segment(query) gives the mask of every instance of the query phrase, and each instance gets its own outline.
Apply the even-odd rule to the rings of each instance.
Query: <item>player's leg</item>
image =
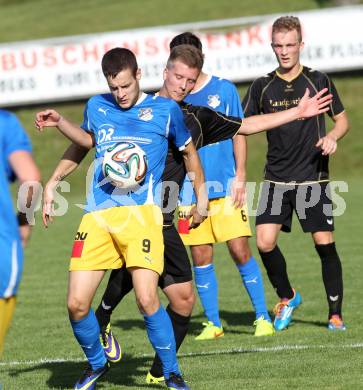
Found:
[[[213,262],[213,244],[215,240],[211,224],[211,218],[209,217],[197,228],[186,231],[180,228],[182,220],[179,219],[179,233],[183,241],[184,245],[189,245],[192,255],[195,284],[205,315],[208,320],[204,325],[204,329],[201,334],[196,337],[196,340],[201,340],[212,339],[223,336],[224,334],[219,315],[218,296],[218,284]],[[191,206],[187,207],[179,207],[179,216],[183,216],[188,213]],[[216,200],[211,200],[209,204],[210,213],[214,212]]]
[[[271,319],[269,315],[265,300],[265,295],[262,275],[258,263],[252,254],[249,246],[247,237],[238,237],[227,241],[227,245],[232,258],[234,261],[242,279],[243,284],[248,294],[255,311],[256,320],[254,323],[256,327],[255,336],[264,336],[273,335],[274,331]]]
[[[187,333],[191,315],[195,300],[194,290],[192,280],[192,273],[189,258],[185,247],[174,225],[163,227],[165,269],[159,281],[159,287],[162,288],[169,301],[169,304],[166,309],[172,323],[176,345],[176,350],[178,351]],[[156,354],[151,368],[147,375],[146,383],[158,383],[163,381],[162,366],[160,360]]]
[[[294,188],[287,186],[280,186],[265,182],[262,188],[256,220],[256,240],[258,249],[269,279],[272,285],[280,299],[274,310],[276,315],[274,322],[274,326],[276,330],[281,330],[286,328],[291,322],[293,310],[301,303],[301,295],[292,288],[288,276],[286,262],[284,257],[277,244],[279,234],[281,230],[288,232],[291,230],[291,225],[293,205],[291,202],[291,197],[295,196]]]
[[[115,363],[121,360],[122,354],[121,346],[114,334],[111,328],[111,316],[113,311],[126,294],[132,290],[132,278],[125,266],[119,269],[112,270],[106,289],[99,305],[96,311],[96,315],[101,331],[101,342],[106,356],[109,362]]]
[[[144,205],[142,206],[130,206],[137,208],[130,219],[125,237],[124,236],[126,249],[123,253],[127,267],[131,273],[137,304],[144,317],[145,325],[150,342],[161,360],[163,369],[163,374],[167,386],[171,387],[176,384],[175,388],[188,390],[189,388],[185,383],[181,377],[177,360],[175,341],[172,324],[169,316],[164,308],[160,303],[157,291],[158,286],[159,276],[163,273],[164,265],[164,248],[162,226],[162,216],[160,208],[154,205]]]
[[[0,298],[0,360],[2,355],[4,344],[5,336],[9,328],[15,309],[16,297],[12,296],[8,298]]]
[[[332,330],[345,330],[345,326],[342,320],[343,283],[342,270],[341,261],[337,252],[333,236],[334,226],[333,209],[330,192],[330,188],[328,183],[317,183],[310,186],[301,187],[298,198],[300,201],[300,213],[298,208],[297,211],[298,217],[304,232],[310,232],[314,241],[316,250],[321,260],[322,270],[322,276],[329,308],[328,322],[328,328]],[[312,202],[315,198],[316,202]]]
[[[159,298],[157,293],[157,289],[159,274],[152,270],[141,268],[133,267],[128,269],[130,270],[132,277],[136,301],[140,311],[143,314],[148,337],[155,351],[158,355],[162,363],[163,371],[163,375],[167,384],[169,379],[175,375],[180,376],[180,372],[176,356],[176,347],[172,324],[169,316],[164,308],[160,303]]]
[[[252,235],[249,223],[247,206],[245,205],[241,208],[235,208],[230,196],[218,200],[220,207],[219,211],[212,215],[212,226],[217,242],[226,242],[231,256],[234,261],[242,279],[244,285],[248,293],[256,313],[256,331],[255,335],[272,335],[274,332],[265,302],[263,281],[258,264],[251,252],[248,241],[248,237]]]
[[[91,308],[91,303],[98,286],[102,279],[105,271],[99,270],[97,271],[70,271],[69,278],[68,297],[67,302],[70,321],[73,331],[75,337],[87,358],[89,365],[75,385],[75,389],[84,389],[93,388],[97,380],[107,372],[108,368],[108,363],[103,350],[99,337],[100,329],[94,312]]]
[[[6,232],[4,232],[4,237],[0,237],[1,258],[0,263],[0,359],[4,345],[4,340],[12,319],[15,308],[16,300],[16,296],[19,285],[21,279],[23,263],[23,252],[20,240],[14,238],[16,233],[12,236],[6,238]]]
[[[109,221],[117,217],[117,208],[84,214],[74,242],[70,267],[68,294],[68,311],[71,324],[75,337],[82,348],[89,362],[89,366],[76,384],[75,389],[85,389],[92,388],[96,382],[108,369],[108,364],[99,338],[100,330],[96,317],[91,305],[95,293],[107,269],[119,268],[123,265],[110,233],[114,229]]]

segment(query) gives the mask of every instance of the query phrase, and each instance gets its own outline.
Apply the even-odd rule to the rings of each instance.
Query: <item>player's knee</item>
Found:
[[[268,252],[272,251],[275,247],[276,245],[276,241],[268,239],[267,237],[261,236],[257,236],[256,241],[257,247],[260,252]]]
[[[156,294],[141,294],[143,293],[136,295],[136,299],[137,305],[141,313],[143,313],[149,315],[153,314],[157,309],[159,305],[159,302]]]
[[[88,314],[90,307],[86,302],[84,302],[76,297],[69,297],[68,300],[67,305],[68,311],[70,318],[74,320],[78,320],[84,317]]]

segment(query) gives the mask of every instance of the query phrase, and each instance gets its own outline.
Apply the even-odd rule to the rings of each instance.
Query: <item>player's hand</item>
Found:
[[[322,151],[322,155],[329,155],[334,154],[337,148],[337,143],[336,139],[328,134],[328,135],[325,136],[319,139],[319,140],[315,146],[321,149]]]
[[[31,226],[29,225],[20,225],[19,228],[19,230],[22,246],[24,249],[30,239],[31,233]]]
[[[245,204],[246,200],[246,185],[245,181],[240,179],[236,176],[233,181],[231,185],[231,197],[232,203],[235,208],[240,208]]]
[[[207,218],[208,214],[207,208],[203,208],[203,210],[200,210],[200,207],[197,206],[193,206],[185,218],[188,219],[192,218],[192,220],[189,226],[189,229],[193,229],[196,228]]]
[[[52,109],[46,109],[48,110],[41,111],[36,114],[35,125],[36,128],[40,131],[42,131],[44,127],[56,127],[59,123],[62,118],[62,116],[56,111]]]
[[[46,185],[43,192],[43,197],[42,218],[43,224],[47,229],[49,224],[49,223],[53,222],[54,210],[54,199],[55,187],[57,186],[58,182],[49,181]]]
[[[315,116],[329,111],[330,107],[329,106],[332,101],[332,94],[325,94],[329,89],[325,88],[318,92],[317,94],[310,98],[309,96],[310,92],[307,87],[305,93],[301,99],[297,107],[299,111],[299,118],[305,118]]]

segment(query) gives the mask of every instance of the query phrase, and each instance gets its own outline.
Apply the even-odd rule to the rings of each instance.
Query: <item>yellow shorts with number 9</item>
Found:
[[[211,244],[221,242],[225,242],[238,237],[249,237],[252,235],[249,223],[246,204],[241,208],[235,208],[232,203],[231,198],[228,196],[224,198],[214,199],[209,202],[209,215],[198,228],[188,230],[188,221],[182,218],[187,214],[192,206],[180,206],[178,213],[178,231],[183,241],[184,245],[194,245]]]
[[[137,267],[149,269],[161,274],[164,267],[164,259],[163,254],[164,250],[162,230],[162,215],[159,206],[149,204],[136,206],[120,206],[88,213],[84,215],[75,238],[70,264],[69,271],[85,270],[117,269],[126,264],[126,268]]]

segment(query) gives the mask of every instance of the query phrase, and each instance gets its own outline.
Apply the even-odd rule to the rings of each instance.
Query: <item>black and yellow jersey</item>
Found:
[[[306,119],[300,119],[267,132],[268,147],[265,171],[265,179],[278,182],[296,182],[323,181],[329,179],[328,162],[328,156],[323,156],[320,149],[315,147],[318,140],[326,134],[324,114]],[[255,80],[250,87],[243,101],[244,113],[245,117],[253,115],[278,112],[297,106],[306,89],[310,89],[310,97],[326,87],[333,96],[328,115],[333,117],[343,112],[344,108],[333,83],[325,73],[301,66],[300,72],[292,79],[288,80],[277,71],[272,72],[265,76]]]

